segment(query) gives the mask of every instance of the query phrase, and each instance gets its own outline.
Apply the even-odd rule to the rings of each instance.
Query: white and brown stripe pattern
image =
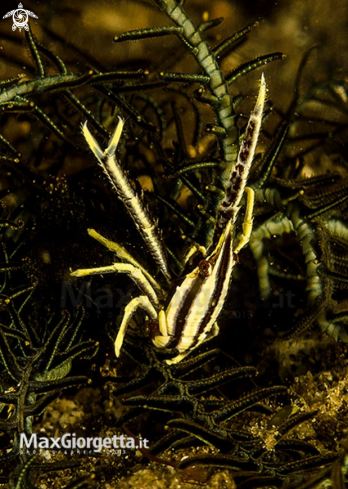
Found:
[[[165,348],[176,348],[180,354],[166,363],[176,363],[209,337],[217,334],[218,328],[213,327],[222,308],[229,288],[234,261],[232,246],[232,226],[230,221],[226,227],[215,250],[206,260],[212,265],[211,274],[207,276],[202,274],[198,265],[193,272],[186,276],[181,285],[177,287],[165,312],[167,335],[157,336],[153,339],[155,346]]]
[[[128,177],[117,160],[115,154],[119,140],[123,130],[124,121],[119,117],[119,123],[110,140],[109,145],[104,152],[101,149],[85,123],[82,128],[84,136],[89,146],[98,160],[101,166],[119,197],[122,201],[149,249],[150,252],[160,269],[168,281],[170,280],[170,274],[167,259],[167,253],[157,225],[152,218],[145,204],[141,198],[134,190]]]
[[[231,219],[234,224],[238,213],[241,200],[243,196],[255,152],[261,125],[266,93],[266,85],[264,76],[262,73],[259,92],[256,104],[250,117],[244,134],[242,143],[240,148],[236,165],[231,173],[229,183],[226,189],[225,196],[220,205],[217,215],[215,235],[219,236],[222,230]]]
[[[194,271],[186,276],[181,284],[174,293],[165,311],[161,316],[166,325],[160,324],[161,335],[156,336],[153,340],[155,345],[164,348],[175,348],[179,351],[178,355],[166,362],[169,363],[177,363],[196,347],[210,336],[214,336],[218,330],[215,323],[223,307],[229,288],[235,263],[233,249],[233,230],[242,197],[244,193],[249,173],[254,156],[260,130],[266,91],[264,76],[262,76],[259,93],[255,107],[250,117],[239,153],[237,164],[231,175],[230,185],[220,208],[217,225],[218,230],[217,235],[218,242],[213,252],[206,258],[207,266],[202,268],[201,264],[196,267]]]
[[[242,237],[237,244],[233,242],[235,221],[246,185],[249,172],[254,156],[262,119],[266,88],[264,77],[262,77],[258,99],[247,126],[235,169],[232,173],[228,190],[219,210],[216,237],[217,245],[205,260],[201,261],[195,269],[184,278],[171,297],[167,306],[162,307],[157,297],[160,286],[153,288],[147,275],[131,256],[129,264],[117,263],[103,268],[77,270],[71,275],[78,276],[99,273],[129,273],[145,295],[134,298],[126,307],[120,329],[115,342],[115,353],[119,355],[125,333],[132,316],[140,307],[154,323],[159,322],[152,334],[153,343],[160,348],[173,348],[177,351],[173,357],[165,360],[168,364],[179,362],[195,348],[207,339],[217,334],[218,329],[216,321],[224,305],[230,284],[236,255],[249,239],[252,225],[253,190],[249,189]],[[132,217],[157,263],[168,280],[170,278],[163,245],[156,234],[157,228],[150,217],[140,198],[135,192],[128,178],[116,160],[115,153],[124,123],[120,120],[119,124],[109,143],[108,148],[103,152],[85,125],[83,129],[86,140]],[[129,255],[122,247],[118,247],[94,232],[89,233],[123,259]]]

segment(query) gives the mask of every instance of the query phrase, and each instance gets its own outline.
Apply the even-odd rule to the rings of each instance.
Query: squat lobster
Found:
[[[71,275],[78,277],[94,274],[115,273],[128,273],[142,292],[140,296],[133,298],[125,308],[120,328],[115,341],[115,354],[119,356],[126,330],[132,316],[139,307],[157,326],[151,333],[153,343],[157,347],[166,349],[173,348],[177,351],[174,357],[164,360],[169,364],[178,363],[200,344],[218,333],[217,319],[223,307],[229,288],[237,254],[248,243],[252,229],[252,220],[254,193],[246,184],[254,155],[260,130],[266,91],[265,79],[262,75],[257,101],[246,128],[236,164],[231,174],[224,198],[217,213],[214,247],[192,272],[185,276],[164,309],[166,294],[150,274],[121,246],[103,237],[94,230],[88,230],[89,235],[96,239],[114,253],[123,263],[114,263],[109,266],[97,268],[76,270]],[[156,232],[156,227],[140,198],[136,193],[115,157],[115,153],[123,128],[123,121],[120,119],[117,127],[104,153],[89,131],[85,122],[83,132],[87,142],[136,224],[144,240],[166,279],[171,280],[164,246]],[[246,196],[246,208],[242,234],[234,241],[234,226],[245,190]]]

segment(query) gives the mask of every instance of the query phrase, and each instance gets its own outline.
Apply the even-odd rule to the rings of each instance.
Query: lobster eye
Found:
[[[146,322],[146,327],[147,327],[150,338],[152,339],[161,334],[159,329],[159,325],[158,321],[150,319],[149,318]]]
[[[210,276],[212,272],[212,268],[213,268],[210,262],[206,260],[201,260],[198,265],[199,269],[199,273],[204,277],[206,277]]]

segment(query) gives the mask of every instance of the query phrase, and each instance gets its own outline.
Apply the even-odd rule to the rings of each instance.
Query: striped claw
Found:
[[[153,220],[145,204],[142,199],[133,188],[130,180],[117,160],[115,154],[123,129],[124,122],[120,117],[118,124],[110,140],[107,148],[103,151],[89,130],[86,122],[82,128],[83,134],[89,146],[112,185],[118,196],[122,201],[140,233],[150,252],[167,281],[171,279],[167,260],[167,256],[165,247],[159,231],[157,223]]]

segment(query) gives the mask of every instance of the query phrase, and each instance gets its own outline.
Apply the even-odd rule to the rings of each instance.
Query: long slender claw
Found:
[[[227,187],[225,196],[220,205],[218,212],[216,223],[215,236],[219,236],[229,220],[235,223],[241,200],[243,196],[250,170],[253,161],[260,132],[266,94],[266,84],[264,75],[262,74],[260,82],[260,86],[257,100],[254,109],[251,114],[245,131],[242,143],[240,148],[236,165],[230,176],[230,181]]]
[[[115,153],[122,133],[124,122],[120,117],[118,124],[113,134],[105,151],[102,150],[95,139],[90,132],[85,122],[82,129],[86,140],[119,197],[122,201],[140,233],[158,266],[168,281],[170,281],[170,275],[166,251],[157,223],[154,221],[141,197],[135,191],[127,175],[117,160]]]

